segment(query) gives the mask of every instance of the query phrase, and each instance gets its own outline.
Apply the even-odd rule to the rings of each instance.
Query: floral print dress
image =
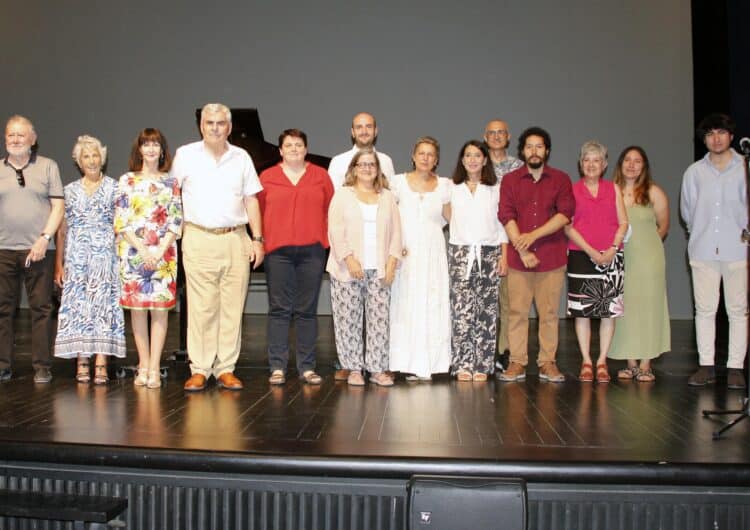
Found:
[[[146,269],[142,258],[135,248],[128,243],[123,234],[130,231],[148,247],[155,251],[163,238],[171,231],[180,237],[182,226],[182,211],[179,185],[176,178],[170,177],[166,174],[157,179],[144,177],[137,173],[130,172],[120,177],[116,205],[115,231],[118,235],[117,249],[120,260],[120,277],[122,288],[120,303],[123,308],[134,310],[160,309],[169,310],[176,305],[177,247],[174,242],[164,253],[156,268],[152,270]]]
[[[55,356],[63,358],[88,357],[94,354],[112,355],[118,357],[125,357],[126,349],[123,312],[118,303],[120,290],[113,224],[117,186],[113,179],[105,176],[97,189],[90,196],[86,193],[80,179],[64,187],[65,215],[67,230],[65,241],[63,290],[58,317],[58,326],[55,345]]]

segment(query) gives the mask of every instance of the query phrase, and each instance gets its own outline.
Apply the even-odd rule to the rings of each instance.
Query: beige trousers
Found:
[[[509,300],[509,326],[508,333],[510,349],[510,361],[526,366],[528,362],[528,321],[532,300],[536,306],[539,323],[538,335],[540,348],[537,361],[538,366],[555,360],[558,343],[558,314],[561,292],[565,280],[566,266],[547,272],[526,272],[510,269],[507,277]]]
[[[185,224],[182,244],[183,263],[186,277],[188,312],[187,344],[192,373],[218,377],[225,372],[233,372],[240,352],[242,324],[242,317],[249,284],[251,240],[244,229],[220,235],[208,233]]]

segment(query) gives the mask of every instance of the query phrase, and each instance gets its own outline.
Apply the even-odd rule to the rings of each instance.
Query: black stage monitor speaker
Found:
[[[521,479],[427,475],[414,475],[409,482],[409,530],[527,530],[527,501],[525,481]]]

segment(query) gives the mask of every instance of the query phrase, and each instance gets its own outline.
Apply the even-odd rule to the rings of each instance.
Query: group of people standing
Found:
[[[241,322],[251,268],[265,262],[269,307],[267,337],[271,385],[286,383],[290,353],[290,327],[295,329],[296,374],[308,385],[323,382],[316,370],[317,308],[323,272],[329,272],[336,347],[341,365],[334,378],[356,385],[393,386],[396,372],[413,381],[429,381],[433,374],[449,372],[459,381],[485,382],[495,371],[495,354],[510,350],[510,361],[497,376],[500,381],[521,381],[527,376],[529,312],[533,301],[539,318],[539,379],[558,383],[566,379],[556,364],[559,304],[567,273],[569,314],[573,316],[582,358],[579,381],[609,382],[608,357],[628,360],[616,377],[644,382],[655,381],[651,360],[671,348],[663,241],[670,225],[667,195],[653,182],[647,155],[639,146],[626,147],[618,158],[613,180],[605,180],[607,147],[593,140],[582,145],[579,161],[580,180],[573,184],[566,173],[548,165],[552,142],[546,130],[532,126],[518,137],[518,159],[506,153],[512,136],[502,120],[489,121],[482,140],[468,140],[461,148],[449,179],[437,176],[441,145],[432,136],[419,137],[412,150],[412,170],[396,175],[391,158],[374,148],[378,132],[374,116],[359,112],[351,123],[352,149],[333,158],[327,170],[307,161],[307,135],[299,129],[284,129],[277,142],[282,161],[258,175],[247,152],[227,142],[232,128],[230,109],[221,104],[207,104],[200,113],[201,140],[178,148],[172,161],[165,137],[156,129],[143,129],[133,143],[128,172],[116,182],[102,173],[107,150],[95,137],[80,136],[72,154],[82,176],[63,189],[56,163],[35,154],[35,132],[29,119],[14,115],[6,126],[7,157],[0,169],[0,278],[0,379],[11,377],[12,319],[20,277],[26,282],[32,313],[35,382],[49,382],[50,313],[51,277],[63,288],[54,355],[78,359],[76,378],[83,383],[91,379],[89,359],[94,357],[93,383],[107,383],[107,356],[125,357],[123,309],[129,309],[139,358],[136,386],[160,387],[159,364],[166,335],[167,311],[176,304],[177,238],[181,237],[188,304],[188,349],[192,376],[183,384],[186,391],[203,391],[212,375],[219,387],[238,391],[244,384],[234,373],[241,346]],[[702,367],[689,384],[713,383],[707,321],[716,305],[707,291],[742,264],[705,265],[703,256],[692,257],[696,227],[709,239],[700,216],[719,219],[725,208],[701,198],[709,169],[691,167],[686,174],[681,207],[691,233],[691,267],[700,269],[701,302],[696,291],[696,322]],[[732,124],[701,124],[709,154],[703,162],[713,167],[715,153],[725,163],[717,171],[734,170],[739,156],[731,150]],[[731,195],[745,184],[736,180],[722,198],[737,206],[732,222],[748,224],[738,210],[746,195]],[[730,314],[730,350],[740,349],[739,315]],[[599,355],[592,360],[590,319],[599,319]],[[730,386],[741,388],[736,372],[743,358],[730,353]],[[442,229],[449,223],[448,246]],[[56,232],[57,259],[51,249]]]

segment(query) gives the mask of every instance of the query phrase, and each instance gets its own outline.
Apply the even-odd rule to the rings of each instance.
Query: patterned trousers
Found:
[[[467,271],[473,248],[469,246],[448,244],[448,258],[451,287],[450,292],[452,331],[452,373],[462,370],[491,374],[494,370],[494,357],[496,349],[496,335],[498,312],[498,293],[500,281],[496,268],[501,251],[499,246],[492,247],[488,246],[481,247],[481,255],[472,264],[467,278]]]
[[[365,370],[374,373],[387,371],[389,363],[389,326],[390,304],[390,286],[385,286],[377,276],[377,270],[366,270],[364,279],[345,282],[331,278],[331,296],[336,348],[342,368],[349,370]],[[366,348],[363,356],[363,312],[366,320]]]

